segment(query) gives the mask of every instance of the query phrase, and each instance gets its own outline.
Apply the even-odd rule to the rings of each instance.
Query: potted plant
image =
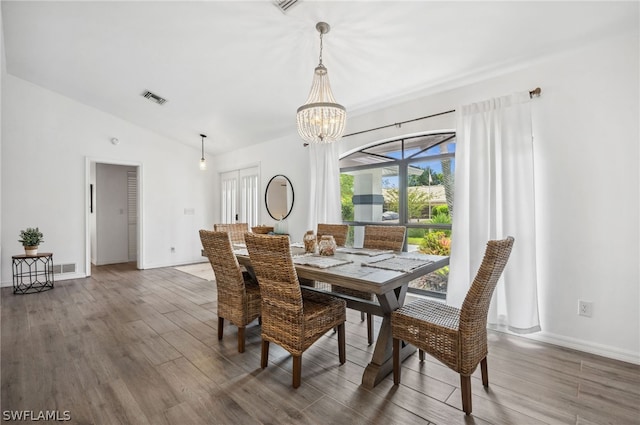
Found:
[[[20,231],[20,238],[18,241],[24,245],[26,255],[37,255],[37,251],[39,244],[44,242],[42,232],[40,232],[38,227],[34,228],[28,228]]]

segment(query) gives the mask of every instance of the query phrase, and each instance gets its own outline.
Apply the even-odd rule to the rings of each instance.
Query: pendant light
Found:
[[[200,134],[200,135],[202,139],[202,155],[200,161],[200,170],[204,171],[207,169],[206,160],[204,157],[204,138],[208,137],[207,136],[203,134]]]
[[[323,21],[316,24],[316,28],[320,34],[320,47],[319,64],[315,69],[311,90],[306,103],[297,109],[297,126],[299,135],[308,143],[330,143],[339,140],[344,133],[346,121],[346,109],[341,105],[336,103],[330,86],[327,69],[322,63],[323,35],[329,32],[331,26]]]

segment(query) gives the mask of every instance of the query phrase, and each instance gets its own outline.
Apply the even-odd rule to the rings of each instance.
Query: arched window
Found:
[[[409,135],[373,143],[344,154],[340,160],[342,211],[343,222],[351,225],[350,242],[355,246],[361,246],[364,230],[363,226],[367,224],[403,225],[407,227],[407,238],[405,242],[405,250],[441,255],[450,255],[451,221],[453,206],[456,134],[453,130]],[[410,292],[427,292],[431,295],[445,297],[448,272],[447,267],[410,284]]]

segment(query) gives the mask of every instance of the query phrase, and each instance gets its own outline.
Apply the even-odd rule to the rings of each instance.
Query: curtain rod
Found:
[[[351,136],[369,132],[387,128],[394,126],[400,128],[402,124],[404,124],[429,118],[447,114],[455,112],[455,109],[450,110],[417,118],[396,123],[378,127],[361,131],[348,134],[343,136],[343,138]]]
[[[404,124],[421,120],[435,117],[455,112],[455,109],[442,112],[421,117],[396,123],[378,127],[361,131],[348,134],[343,136],[342,138],[351,136],[365,133],[378,130],[395,126],[396,127],[400,128],[402,124]],[[529,91],[529,98],[538,97],[541,95],[541,89],[542,88],[538,87],[534,89]]]

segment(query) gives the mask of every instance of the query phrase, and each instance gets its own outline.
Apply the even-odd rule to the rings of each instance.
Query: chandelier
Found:
[[[316,28],[320,34],[320,47],[319,64],[315,69],[311,90],[307,100],[297,111],[297,126],[299,135],[308,143],[330,143],[339,140],[344,132],[346,120],[346,109],[341,105],[336,103],[332,93],[326,67],[322,64],[323,35],[329,32],[331,26],[323,21],[316,24]]]

